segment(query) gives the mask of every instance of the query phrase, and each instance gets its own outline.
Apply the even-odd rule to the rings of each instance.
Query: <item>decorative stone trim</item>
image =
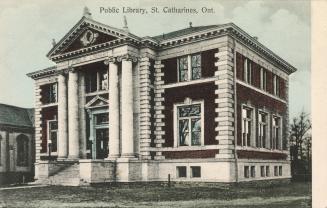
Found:
[[[217,86],[217,90],[215,90],[216,98],[215,100],[216,106],[215,112],[217,117],[215,118],[216,126],[215,130],[216,132],[216,140],[218,140],[218,145],[219,152],[216,156],[216,158],[222,159],[229,159],[234,158],[234,150],[235,148],[234,143],[235,139],[234,132],[235,132],[234,123],[235,110],[233,105],[235,101],[234,98],[235,97],[234,92],[234,46],[229,38],[227,46],[218,48],[218,53],[214,54],[219,60],[214,64],[217,68],[215,72],[216,79],[215,84]]]
[[[150,131],[151,125],[150,121],[151,117],[150,110],[151,107],[149,103],[151,98],[150,95],[150,61],[149,57],[146,56],[139,59],[139,81],[143,84],[139,86],[140,98],[140,114],[139,116],[140,120],[139,124],[140,130],[139,134],[140,142],[140,155],[141,159],[147,159],[145,160],[151,159],[149,148],[151,144],[151,137],[150,139],[151,129]]]
[[[34,91],[36,100],[35,105],[34,120],[35,118],[35,163],[39,163],[41,154],[42,132],[42,119],[41,110],[42,110],[40,101],[38,102],[41,97],[41,89],[39,84],[35,83],[35,89]]]
[[[164,100],[159,98],[163,98],[164,92],[163,86],[164,84],[163,76],[164,76],[162,69],[165,65],[161,64],[161,60],[157,60],[159,61],[155,61],[155,67],[154,65],[155,71],[155,75],[154,73],[155,79],[154,84],[155,92],[154,90],[155,96],[155,107],[154,105],[155,113],[155,119],[156,117],[155,126],[155,133],[154,131],[155,137],[155,144],[156,148],[161,148],[163,143],[165,142],[163,136],[162,131],[162,127],[166,126],[163,119],[165,118],[163,111],[164,109]],[[156,151],[155,160],[159,160],[166,158],[163,156],[161,151]]]

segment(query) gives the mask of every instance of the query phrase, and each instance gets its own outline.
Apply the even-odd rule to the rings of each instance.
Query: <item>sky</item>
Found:
[[[298,69],[298,71],[290,76],[289,106],[290,118],[296,116],[303,110],[310,113],[311,105],[310,83],[311,71],[310,42],[311,38],[310,11],[310,1],[302,0],[267,0],[263,1],[251,0],[207,0],[197,1],[193,0],[173,1],[168,0],[164,1],[160,0],[118,1],[108,0],[104,1],[96,0],[72,0],[68,1],[54,0],[0,0],[0,103],[4,103],[24,107],[34,107],[34,81],[25,74],[54,65],[46,56],[47,52],[51,49],[53,37],[57,42],[79,21],[83,13],[83,9],[86,5],[91,11],[93,19],[102,23],[119,28],[123,28],[123,16],[126,15],[130,32],[139,36],[153,36],[188,27],[190,22],[196,26],[233,22],[252,36],[257,36],[260,42]],[[164,6],[180,8],[184,7],[197,9],[199,14],[167,14],[163,13],[155,14],[122,14],[122,7],[145,8],[149,11],[155,6],[161,10]],[[113,7],[120,8],[120,13],[100,13],[100,7],[109,8]],[[212,8],[216,13],[200,13],[201,7]]]

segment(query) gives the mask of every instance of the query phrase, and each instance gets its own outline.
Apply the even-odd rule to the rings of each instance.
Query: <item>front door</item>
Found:
[[[96,129],[96,159],[104,159],[108,157],[109,150],[108,147],[109,133],[108,128],[98,128],[100,129]]]
[[[103,110],[93,110],[91,119],[92,118],[90,122],[90,139],[92,146],[91,152],[92,156],[92,159],[104,159],[108,157],[109,151],[108,145],[109,139],[109,129],[108,112]]]

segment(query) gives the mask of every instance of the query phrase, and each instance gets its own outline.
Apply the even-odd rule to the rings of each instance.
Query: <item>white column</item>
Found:
[[[109,62],[109,144],[108,142],[109,148],[109,153],[108,158],[116,158],[120,155],[119,151],[119,101],[118,80],[118,69],[117,65],[113,62]]]
[[[67,158],[68,154],[68,142],[67,121],[67,87],[65,74],[61,73],[58,77],[58,158],[60,159]]]
[[[79,124],[78,120],[79,116],[78,97],[78,75],[77,71],[73,70],[72,69],[69,73],[68,88],[68,108],[69,136],[69,158],[74,159],[80,158],[79,157]]]
[[[122,120],[121,124],[122,126],[121,131],[122,129],[122,157],[134,157],[133,130],[133,90],[132,67],[132,62],[130,59],[126,58],[122,60],[122,69],[121,100]]]

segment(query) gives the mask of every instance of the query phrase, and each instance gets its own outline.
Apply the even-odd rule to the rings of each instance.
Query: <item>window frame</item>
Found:
[[[271,121],[271,135],[270,142],[271,144],[270,149],[275,150],[281,150],[283,149],[282,138],[282,118],[281,116],[276,114],[272,114]],[[279,122],[279,124],[278,126],[274,125],[274,119],[277,118],[278,118]],[[276,133],[276,129],[279,129],[278,134],[278,138],[276,139],[275,137]]]
[[[84,92],[85,90],[86,95],[97,93],[104,92],[109,90],[109,72],[106,68],[106,70],[100,69],[98,69],[94,71],[86,71],[84,75],[85,88]],[[102,80],[100,76],[101,75],[105,75],[106,73],[107,88],[105,89],[101,89],[102,87],[103,81],[105,81],[105,79]],[[94,77],[95,79],[95,90],[93,91],[89,90],[92,88],[92,76],[96,76]],[[91,84],[88,83],[90,83],[91,81]]]
[[[282,166],[278,166],[278,175],[280,176],[284,175],[283,174]]]
[[[55,151],[51,151],[51,155],[52,154],[56,155],[58,152],[58,120],[57,119],[53,119],[51,120],[47,120],[47,145],[48,143],[47,149],[47,153],[49,153],[49,144],[52,144],[52,141],[50,137],[50,132],[52,132],[56,132],[57,136],[57,147],[56,149],[57,151],[53,152]],[[50,129],[50,123],[53,123],[51,122],[56,122],[57,124],[57,128],[56,130],[52,130],[52,131]]]
[[[275,73],[273,76],[273,94],[278,97],[280,97],[280,79]]]
[[[248,166],[244,166],[244,171],[243,169],[244,175],[243,173],[244,178],[250,178],[250,166],[246,165]]]
[[[204,125],[204,118],[205,120],[204,111],[204,101],[202,100],[196,100],[198,101],[194,101],[179,103],[175,103],[173,113],[174,121],[173,126],[174,124],[174,147],[177,148],[197,148],[205,145],[204,142],[204,130],[205,132]],[[190,136],[189,137],[189,145],[180,145],[179,134],[179,113],[178,108],[184,106],[188,106],[191,105],[200,105],[201,113],[200,112],[201,128],[201,132],[200,145],[192,145],[191,142],[192,140]],[[187,117],[189,124],[189,130],[191,127],[191,121],[192,117]],[[185,99],[188,100],[190,99]]]
[[[199,53],[188,54],[188,55],[181,56],[177,58],[177,82],[185,82],[190,81],[197,80],[202,78],[202,59],[201,52],[197,52]],[[193,79],[193,72],[192,59],[195,56],[199,56],[200,64],[199,68],[200,70],[200,77],[195,79]],[[181,80],[180,74],[180,60],[186,58],[187,64],[187,70],[185,70],[183,71],[187,71],[187,78],[185,80]]]
[[[254,116],[254,108],[247,105],[242,105],[241,112],[241,134],[242,132],[241,141],[241,146],[244,147],[251,147],[252,145],[251,143],[255,135],[254,136],[254,132],[255,132],[253,128],[254,128],[254,121],[255,123]],[[244,142],[244,133],[246,133],[244,129],[244,119],[247,122],[251,121],[251,126],[247,128],[251,130],[250,134],[250,137],[245,140]],[[243,115],[243,110],[246,109],[251,111],[251,119],[247,118],[248,117],[244,118]],[[248,141],[247,139],[248,139],[250,140]],[[245,145],[244,143],[245,141]]]
[[[201,174],[202,176],[201,171],[201,166],[190,166],[190,177],[193,178],[201,178]],[[199,169],[199,176],[194,176],[193,172],[193,168],[194,169],[197,168]]]
[[[269,136],[268,128],[269,124],[269,116],[268,112],[266,112],[262,110],[258,110],[257,112],[258,114],[257,129],[257,133],[256,138],[257,136],[257,142],[261,143],[259,144],[261,145],[256,144],[256,147],[261,148],[267,148],[267,143]],[[263,139],[261,133],[261,126],[263,126],[263,128],[265,131],[265,136]],[[260,121],[260,115],[265,115],[265,122]]]
[[[265,166],[265,173],[266,177],[270,177],[270,166]]]
[[[265,70],[262,66],[260,69],[260,89],[261,89],[265,91],[267,91],[267,73],[266,68]]]
[[[260,176],[262,177],[266,177],[266,173],[265,166],[260,166]]]
[[[252,81],[253,81],[252,77],[253,73],[252,64],[251,60],[249,58],[245,58],[244,65],[243,64],[244,69],[243,71],[244,75],[243,73],[244,81],[246,83],[252,85]]]
[[[187,178],[187,166],[176,166],[176,178]],[[185,169],[185,176],[180,176],[181,174],[180,173],[180,169],[183,169],[181,168]]]
[[[250,176],[251,178],[255,178],[256,176],[256,166],[250,166]]]

